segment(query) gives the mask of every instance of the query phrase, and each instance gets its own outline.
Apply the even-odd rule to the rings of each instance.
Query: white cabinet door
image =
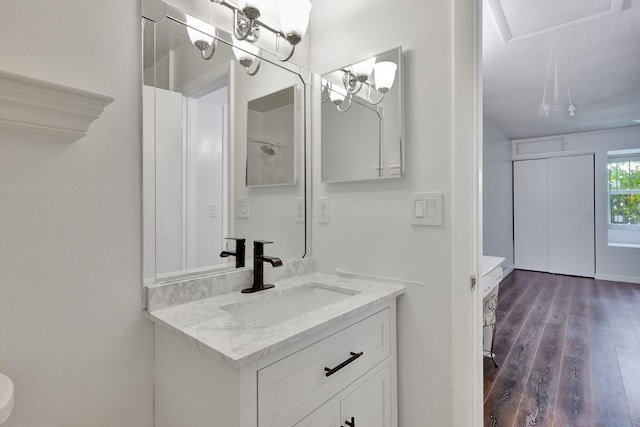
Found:
[[[550,272],[555,273],[582,276],[595,277],[594,230],[594,161],[592,155],[553,158],[549,159],[549,252]]]
[[[549,242],[548,191],[548,164],[547,159],[536,159],[538,160],[514,161],[514,245],[515,267],[520,269],[549,272]]]
[[[299,423],[294,425],[296,427],[340,427],[340,410],[339,401],[332,401],[319,408]]]
[[[350,392],[346,390],[333,398],[295,425],[295,427],[392,427],[392,421],[391,365],[387,364],[383,368],[354,389],[352,384]]]
[[[388,365],[347,396],[341,401],[340,410],[342,427],[391,427],[392,416],[391,411],[392,405],[391,400],[392,396],[391,391],[391,376],[390,365]]]

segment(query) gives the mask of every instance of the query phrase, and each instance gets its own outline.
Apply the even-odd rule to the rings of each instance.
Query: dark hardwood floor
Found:
[[[494,351],[499,368],[495,368],[490,359],[484,358],[484,402],[485,427],[579,426],[590,427],[640,427],[640,285],[515,270],[500,283],[497,313],[497,327]]]

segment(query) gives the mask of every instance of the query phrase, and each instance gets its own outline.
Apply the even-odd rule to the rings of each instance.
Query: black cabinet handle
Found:
[[[338,365],[337,367],[331,368],[325,367],[324,369],[326,373],[324,374],[328,377],[332,375],[337,372],[363,355],[363,352],[356,353],[352,352],[350,352],[351,357]]]
[[[345,424],[349,427],[355,427],[355,418],[353,417],[352,416],[350,421],[345,421]],[[343,427],[345,426],[340,426]]]

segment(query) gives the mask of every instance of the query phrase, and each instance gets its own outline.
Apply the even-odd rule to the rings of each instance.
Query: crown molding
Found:
[[[86,135],[90,124],[100,116],[106,106],[115,101],[113,97],[68,86],[37,79],[0,70],[0,131],[30,135],[45,136],[72,142],[80,139]]]

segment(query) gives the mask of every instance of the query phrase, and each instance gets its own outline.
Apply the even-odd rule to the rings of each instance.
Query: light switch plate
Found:
[[[305,198],[301,197],[296,198],[295,223],[304,223],[305,221]]]
[[[329,197],[324,197],[318,197],[317,212],[318,223],[325,224],[330,224],[330,206]]]
[[[249,218],[249,199],[245,197],[241,197],[236,199],[236,208],[235,217],[238,218]]]
[[[443,224],[443,197],[442,193],[412,193],[409,198],[410,216],[410,223],[414,225],[427,225],[438,226]]]

